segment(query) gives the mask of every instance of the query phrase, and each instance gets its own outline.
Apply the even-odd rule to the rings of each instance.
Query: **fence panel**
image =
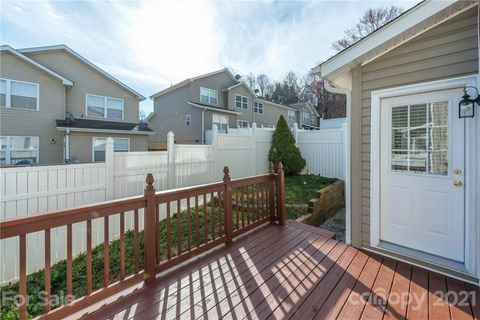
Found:
[[[216,148],[215,178],[219,182],[222,178],[221,172],[225,166],[229,167],[233,179],[242,177],[246,177],[255,175],[255,164],[256,160],[255,153],[255,138],[253,135],[233,134],[222,134],[218,133],[214,141]]]
[[[174,148],[174,166],[173,170],[174,174],[175,187],[178,188],[203,184],[210,183],[214,181],[213,170],[214,161],[213,148],[211,145],[180,145],[176,144]]]
[[[297,145],[301,152],[302,156],[306,161],[306,170],[310,173],[332,178],[345,179],[345,128],[339,129],[331,129],[311,131],[298,131],[296,135],[297,137]]]
[[[25,216],[98,202],[106,200],[105,164],[78,164],[76,165],[65,165],[30,167],[6,168],[0,170],[0,215],[1,219]],[[10,239],[0,241],[0,260],[4,262],[0,271],[0,284],[18,277],[18,241]],[[44,238],[43,233],[32,233],[27,238],[27,247],[29,251],[27,264],[29,273],[44,267],[44,256],[37,248],[44,245]],[[51,234],[52,263],[66,258],[66,236],[64,230],[52,229]],[[85,250],[85,242],[73,239],[73,253],[78,254]],[[85,232],[85,225],[74,225],[73,227],[77,234]],[[93,230],[94,235],[98,228]]]
[[[269,166],[268,156],[271,146],[274,129],[266,128],[260,128],[262,129],[257,128],[255,132],[255,168],[256,174],[263,174],[268,172]]]

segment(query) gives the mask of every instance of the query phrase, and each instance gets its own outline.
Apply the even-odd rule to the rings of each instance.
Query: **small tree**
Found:
[[[296,145],[295,147],[295,140],[283,115],[281,115],[277,124],[277,126],[273,135],[271,148],[269,152],[269,160],[273,162],[276,166],[280,162],[282,162],[285,174],[297,174],[305,167],[306,163],[302,157],[300,151]]]

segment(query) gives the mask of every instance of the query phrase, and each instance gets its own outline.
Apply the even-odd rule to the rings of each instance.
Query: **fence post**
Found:
[[[211,167],[211,182],[218,181],[217,179],[221,178],[218,176],[220,171],[219,164],[218,149],[219,151],[218,144],[218,128],[216,124],[213,124],[212,126],[211,135],[212,133],[211,140],[212,145],[213,161]]]
[[[176,188],[175,157],[175,153],[174,134],[171,130],[167,134],[167,141],[168,163],[168,188],[170,189],[174,189]]]
[[[225,217],[225,222],[226,244],[228,245],[232,243],[233,237],[233,226],[232,203],[232,196],[231,179],[229,175],[229,170],[227,166],[225,166],[223,171],[224,175],[223,179],[225,188],[224,191],[224,200],[223,202],[224,206]]]
[[[280,225],[285,225],[285,216],[286,212],[285,203],[285,192],[284,177],[283,166],[281,162],[278,163],[277,182],[277,212],[279,220]]]
[[[268,196],[268,201],[269,201],[268,205],[270,217],[270,223],[275,223],[276,214],[275,205],[275,178],[274,165],[272,161],[270,161],[269,166],[270,182]]]
[[[144,212],[144,255],[145,277],[146,283],[152,283],[155,278],[156,256],[156,248],[157,244],[156,237],[156,232],[157,226],[156,215],[155,190],[153,185],[154,181],[153,175],[149,173],[146,178],[146,186],[144,194],[146,198],[146,208]]]
[[[105,153],[105,178],[106,196],[106,200],[112,200],[114,197],[114,140],[110,137],[106,138]]]
[[[253,140],[252,146],[253,144],[253,158],[251,161],[253,168],[252,176],[257,174],[256,161],[257,155],[256,138],[257,128],[257,124],[254,122],[251,127]]]

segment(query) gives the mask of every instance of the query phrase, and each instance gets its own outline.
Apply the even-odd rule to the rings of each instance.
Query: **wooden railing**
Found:
[[[145,195],[38,215],[0,221],[0,240],[15,237],[19,238],[19,311],[21,319],[27,319],[27,278],[26,269],[27,235],[42,232],[45,238],[44,299],[44,318],[61,318],[144,281],[148,284],[154,282],[157,273],[163,271],[217,246],[223,244],[230,245],[235,237],[267,222],[285,224],[285,213],[284,176],[281,162],[278,166],[278,173],[274,173],[272,162],[268,174],[239,179],[230,180],[228,167],[224,168],[224,177],[222,182],[166,191],[155,192],[153,175],[147,174]],[[66,293],[71,299],[61,306],[51,309],[51,231],[55,228],[65,228],[67,237],[66,282]],[[86,269],[85,273],[86,291],[82,297],[74,296],[72,247],[74,238],[72,225],[86,223]],[[92,221],[103,220],[103,272],[101,284],[94,283],[92,264]],[[119,272],[118,279],[111,279],[110,253],[111,239],[110,234],[113,224],[109,223],[113,217],[118,217],[119,237],[118,241],[119,261]],[[133,220],[133,259],[129,259],[130,264],[127,269],[125,220],[127,213]],[[143,215],[144,222],[143,239],[143,248],[141,244],[141,231],[139,225],[139,215]]]

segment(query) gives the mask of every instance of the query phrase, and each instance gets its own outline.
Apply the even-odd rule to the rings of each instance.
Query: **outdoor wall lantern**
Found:
[[[462,98],[463,98],[459,103],[459,118],[473,118],[475,114],[475,104],[480,104],[480,97],[478,93],[478,89],[474,87],[468,86],[469,87],[464,87],[464,94]],[[475,99],[471,99],[467,92],[467,88],[472,88],[476,90],[477,96]]]

